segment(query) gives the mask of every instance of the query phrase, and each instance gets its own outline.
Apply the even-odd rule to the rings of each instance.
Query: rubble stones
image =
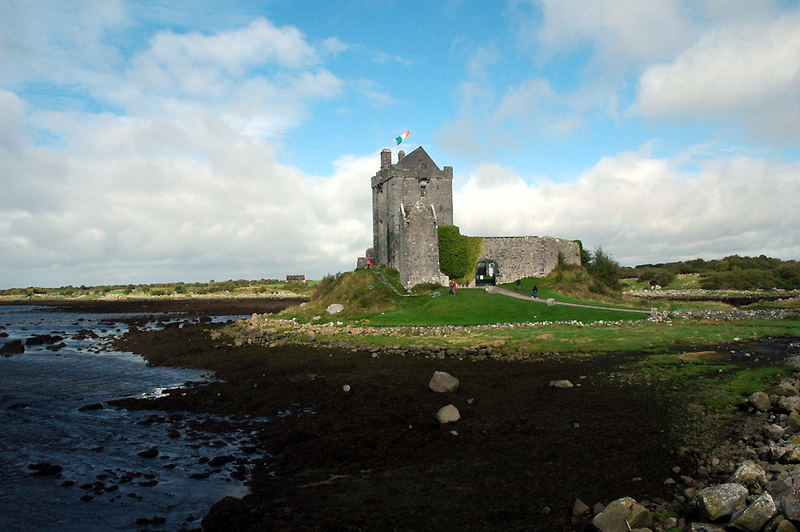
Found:
[[[553,380],[555,381],[550,381],[549,386],[552,387],[565,389],[568,388],[572,388],[575,386],[574,385],[571,381],[567,380]]]

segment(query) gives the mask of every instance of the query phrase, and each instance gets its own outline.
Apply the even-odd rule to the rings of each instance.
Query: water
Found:
[[[157,394],[166,389],[210,378],[204,371],[147,367],[142,357],[112,350],[106,345],[109,339],[125,332],[128,326],[118,320],[132,315],[96,315],[54,312],[27,306],[0,307],[0,333],[9,334],[0,344],[16,339],[24,341],[34,335],[59,334],[65,345],[56,351],[45,345],[27,346],[25,353],[0,359],[0,530],[172,530],[197,528],[212,504],[226,495],[242,496],[246,491],[241,479],[245,453],[252,451],[249,429],[235,425],[231,432],[208,434],[197,425],[216,417],[192,414],[169,415],[152,412],[133,412],[107,406],[96,409],[79,409],[117,398]],[[34,475],[30,464],[53,464],[63,468],[58,475]],[[147,458],[138,453],[155,447],[158,456]],[[82,328],[96,333],[98,338],[80,336]],[[220,457],[212,468],[208,461]]]

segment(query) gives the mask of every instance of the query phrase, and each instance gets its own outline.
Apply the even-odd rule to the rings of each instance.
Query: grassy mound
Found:
[[[649,305],[636,298],[623,296],[620,291],[611,289],[601,283],[582,266],[574,265],[568,265],[553,270],[546,278],[526,278],[521,281],[520,292],[528,295],[532,294],[532,289],[535,284],[538,290],[539,298],[544,299],[552,298],[558,301],[599,305],[610,305],[623,307],[642,308]],[[501,286],[510,290],[516,290],[516,283],[506,283]]]
[[[326,276],[317,285],[310,301],[301,307],[290,309],[281,313],[280,317],[297,318],[303,321],[309,321],[315,316],[327,317],[326,310],[330,304],[342,304],[345,310],[335,316],[341,318],[352,319],[393,309],[399,305],[405,291],[400,283],[397,270],[386,268],[374,268]]]

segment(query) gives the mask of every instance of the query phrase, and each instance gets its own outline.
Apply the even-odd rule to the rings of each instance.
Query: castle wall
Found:
[[[499,272],[496,280],[497,284],[511,282],[524,277],[546,277],[558,264],[558,253],[562,253],[566,264],[575,264],[580,265],[580,248],[578,242],[545,236],[525,236],[521,237],[487,237],[483,239],[484,252],[479,260],[492,259],[496,262]]]
[[[438,232],[432,209],[421,201],[417,201],[413,206],[407,207],[402,234],[399,244],[399,257],[398,270],[400,274],[400,282],[407,288],[422,283],[432,283],[447,284],[447,278],[439,270]]]
[[[453,216],[452,197],[452,167],[444,167],[441,171],[421,147],[406,155],[401,151],[398,163],[392,164],[390,150],[382,150],[381,155],[381,168],[371,180],[373,195],[373,243],[375,263],[400,269],[401,252],[400,245],[404,229],[403,208],[409,209],[420,201],[432,207],[435,214],[435,223],[439,225],[451,225]]]
[[[453,225],[452,167],[446,166],[440,169],[420,146],[406,156],[401,150],[397,163],[393,164],[391,150],[385,149],[380,154],[381,168],[371,179],[373,216],[373,246],[366,255],[374,258],[374,265],[394,267],[400,272],[400,280],[406,288],[421,283],[432,282],[446,284],[448,279],[439,272],[438,225]],[[497,282],[511,282],[522,277],[545,277],[557,266],[559,253],[563,255],[566,264],[580,264],[580,250],[577,242],[550,237],[525,236],[521,237],[487,237],[483,239],[484,253],[480,260],[493,259],[498,267]]]

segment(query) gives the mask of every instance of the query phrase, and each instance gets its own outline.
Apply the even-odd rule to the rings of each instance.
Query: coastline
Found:
[[[309,300],[303,296],[289,297],[283,295],[272,297],[194,297],[168,298],[164,297],[144,298],[71,299],[52,299],[0,300],[1,306],[37,306],[52,307],[54,311],[65,311],[91,313],[185,313],[192,315],[207,315],[211,316],[232,315],[250,315],[254,313],[274,313]]]
[[[685,523],[695,511],[683,494],[688,488],[680,478],[703,484],[727,481],[740,453],[730,442],[753,441],[747,431],[760,433],[763,419],[754,424],[742,408],[731,408],[725,417],[703,405],[692,379],[654,376],[641,368],[647,352],[593,352],[527,357],[497,352],[496,357],[456,350],[374,349],[347,341],[330,343],[303,330],[302,341],[249,341],[247,328],[257,317],[237,324],[246,328],[239,342],[226,336],[232,326],[187,318],[153,332],[134,328],[114,343],[114,348],[143,355],[149,364],[213,370],[220,381],[167,390],[161,398],[112,400],[107,405],[125,409],[219,414],[237,423],[258,442],[247,466],[249,493],[241,498],[226,497],[212,506],[202,522],[203,530],[315,529],[319,530],[428,529],[589,530],[592,512],[575,513],[576,500],[605,505],[626,495],[643,502],[653,515],[675,515]],[[189,317],[252,314],[266,299],[214,298],[201,307],[169,306],[167,300],[87,302],[96,312],[179,312]],[[699,353],[726,353],[731,360],[759,353],[753,363],[769,366],[784,363],[787,340],[763,340],[691,347]],[[447,371],[462,381],[458,391],[439,395],[427,387],[434,371]],[[435,413],[448,403],[457,407],[462,419],[442,425]],[[82,307],[54,300],[53,310],[76,310]],[[270,303],[289,307],[303,300],[283,300]],[[569,380],[572,388],[557,388],[551,383]],[[223,421],[215,430],[230,430]]]
[[[226,498],[216,503],[202,522],[205,530],[308,529],[438,529],[581,530],[587,527],[591,514],[572,515],[574,500],[606,504],[625,495],[648,501],[654,513],[675,504],[677,486],[665,482],[677,469],[689,476],[699,476],[699,458],[735,433],[740,414],[734,410],[726,421],[692,402],[690,381],[629,378],[632,370],[645,353],[597,353],[526,360],[436,356],[400,350],[388,353],[348,348],[280,343],[273,346],[250,343],[231,345],[215,340],[215,328],[186,326],[148,333],[135,331],[121,340],[117,347],[143,354],[150,363],[212,369],[223,382],[176,390],[158,399],[115,402],[124,408],[206,412],[234,416],[268,416],[273,420],[254,429],[270,454],[253,458],[248,495],[240,499]],[[426,386],[434,371],[447,371],[462,381],[458,392],[438,395]],[[448,403],[459,409],[462,419],[452,424],[441,424],[434,415]],[[551,381],[569,380],[577,385],[569,389],[554,388]]]

